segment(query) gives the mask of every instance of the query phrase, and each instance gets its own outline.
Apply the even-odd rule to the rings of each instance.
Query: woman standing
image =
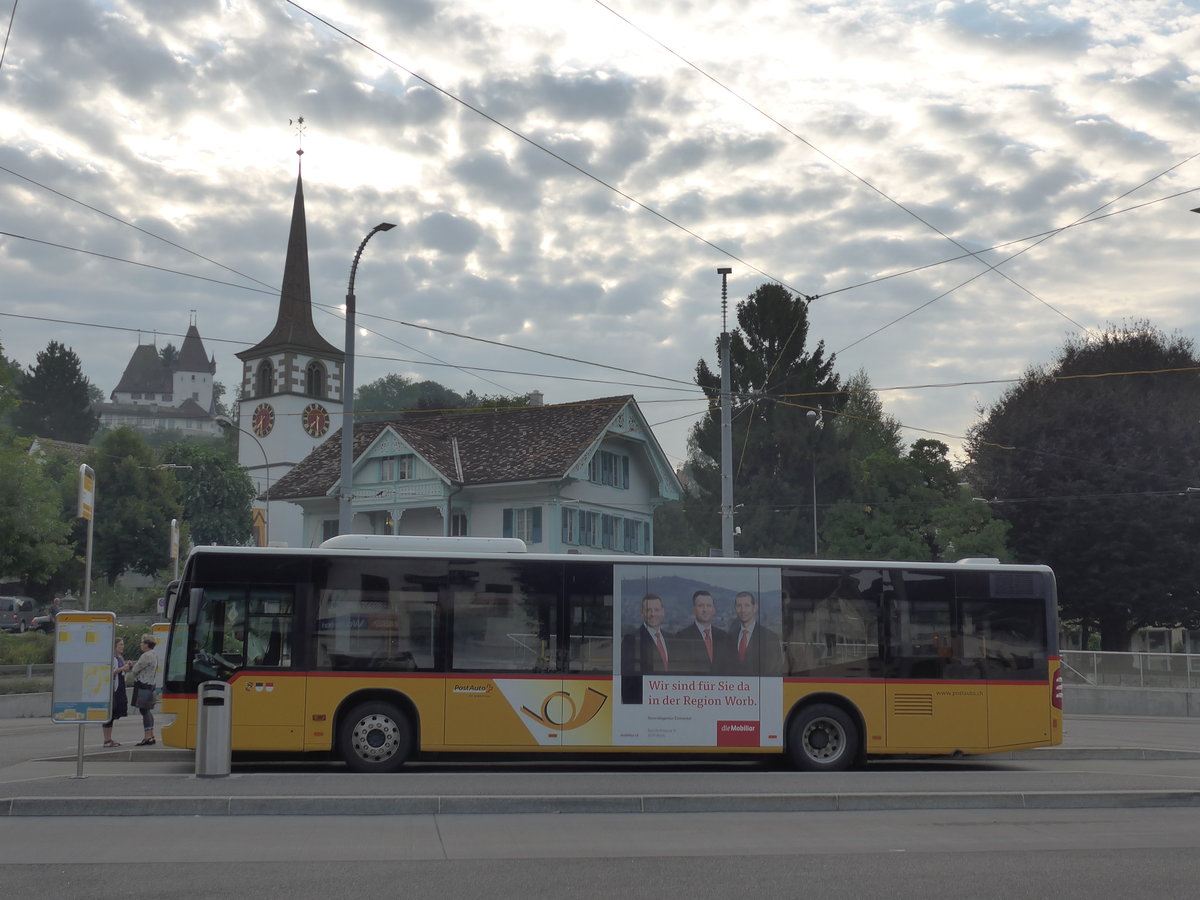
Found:
[[[125,675],[132,667],[132,663],[126,662],[123,657],[124,647],[124,642],[122,638],[117,638],[114,643],[113,672],[113,695],[111,719],[102,725],[104,740],[103,746],[107,748],[119,748],[120,744],[112,739],[112,731],[115,719],[125,717],[128,710]]]
[[[137,662],[133,664],[131,674],[134,685],[133,705],[141,711],[144,731],[144,738],[136,746],[152,745],[156,743],[153,730],[154,724],[153,711],[156,701],[156,678],[158,662],[154,649],[157,642],[151,634],[143,634],[140,643],[142,652]]]

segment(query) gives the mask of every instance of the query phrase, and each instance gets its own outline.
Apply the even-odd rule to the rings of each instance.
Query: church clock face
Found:
[[[301,418],[301,423],[305,432],[312,437],[316,438],[324,436],[328,431],[330,423],[330,415],[324,406],[319,403],[310,403],[303,411]]]
[[[255,435],[259,437],[265,437],[272,431],[275,423],[275,413],[271,405],[266,403],[262,403],[257,406],[252,413],[251,422],[252,429]]]

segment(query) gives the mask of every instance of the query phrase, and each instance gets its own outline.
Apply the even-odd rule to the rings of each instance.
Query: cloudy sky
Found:
[[[811,296],[812,338],[823,340],[846,377],[862,367],[910,441],[934,431],[954,447],[985,405],[1029,365],[1048,361],[1067,335],[1145,317],[1166,332],[1200,337],[1197,294],[1200,188],[1200,13],[1192,2],[876,0],[842,4],[773,0],[543,0],[304,0],[17,1],[0,0],[7,36],[0,78],[0,334],[5,354],[28,366],[51,339],[73,346],[93,383],[111,393],[138,342],[178,343],[192,315],[227,387],[241,375],[234,353],[264,337],[274,322],[301,139],[316,325],[336,345],[343,340],[339,308],[359,240],[380,220],[399,226],[372,239],[358,271],[358,384],[395,372],[485,394],[542,391],[551,403],[633,392],[675,464],[685,457],[687,430],[706,404],[689,382],[698,357],[711,360],[721,324],[719,266],[731,266],[731,301],[772,280]]]

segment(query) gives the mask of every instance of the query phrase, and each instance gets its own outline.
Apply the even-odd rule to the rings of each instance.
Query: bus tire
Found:
[[[851,716],[838,706],[827,704],[815,704],[800,711],[793,719],[788,731],[787,751],[792,764],[798,769],[806,771],[843,771],[849,769],[855,762],[859,754],[859,739],[858,730]]]
[[[338,749],[342,758],[351,770],[357,772],[393,772],[399,769],[412,752],[412,727],[407,717],[392,704],[384,701],[369,701],[354,707],[342,718],[339,729]]]

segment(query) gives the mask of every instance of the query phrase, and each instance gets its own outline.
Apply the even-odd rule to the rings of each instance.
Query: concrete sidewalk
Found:
[[[657,761],[442,761],[414,763],[395,775],[361,775],[347,772],[339,763],[305,757],[278,761],[236,756],[231,776],[197,779],[192,751],[130,746],[141,736],[138,723],[120,720],[115,735],[125,745],[116,750],[98,750],[99,728],[88,728],[82,779],[76,777],[76,728],[27,719],[0,723],[0,816],[289,815],[379,815],[579,812],[769,812],[977,808],[1014,809],[1200,806],[1200,720],[1086,717],[1067,718],[1066,739],[1062,747],[962,759],[879,760],[855,772],[822,774],[792,772],[781,765],[689,759]]]

